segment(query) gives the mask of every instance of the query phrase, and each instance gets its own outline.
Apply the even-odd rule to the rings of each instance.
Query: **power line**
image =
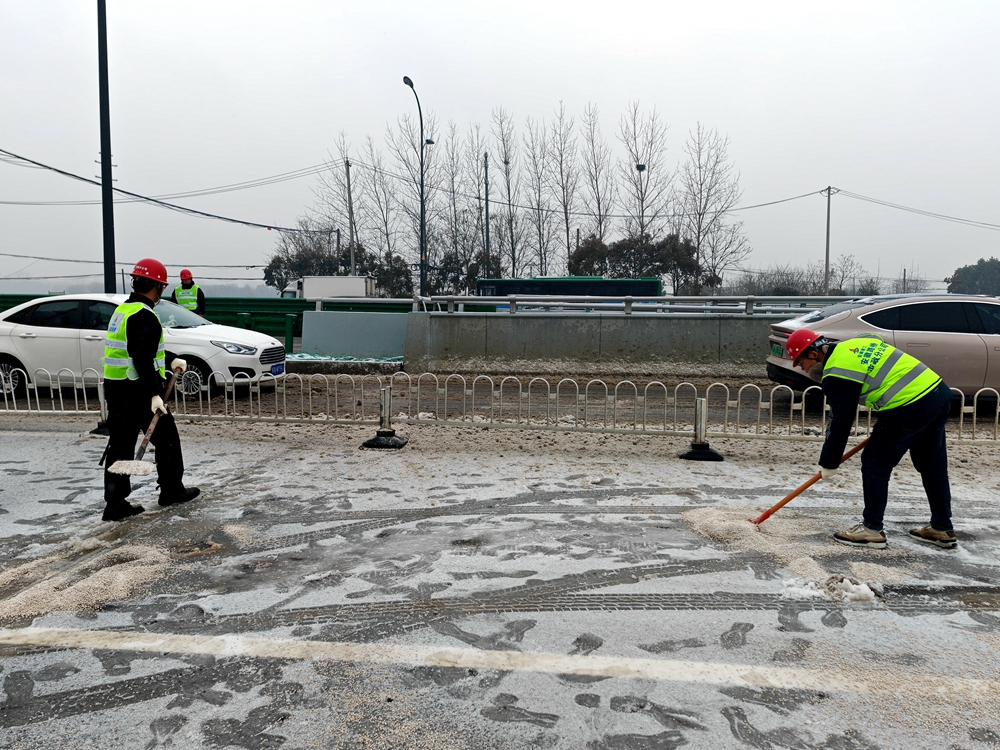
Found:
[[[102,260],[69,259],[37,256],[29,255],[0,252],[0,256],[43,261],[70,263],[97,264],[103,264]],[[240,264],[226,265],[204,264],[195,264],[174,262],[169,265],[191,268],[242,268],[249,270],[256,268],[264,268],[266,265],[254,264]],[[117,261],[115,265],[126,267],[135,265],[134,262]]]
[[[312,234],[318,231],[296,228],[291,228],[246,221],[223,216],[188,208],[118,188],[112,187],[113,191],[134,199],[181,213],[194,216],[219,220],[234,224],[294,234]],[[5,155],[73,179],[94,185],[101,186],[101,182],[84,177],[10,152],[0,148],[0,154]]]
[[[840,194],[847,197],[917,214],[928,217],[996,231],[1000,231],[1000,224],[996,224],[958,217],[938,213],[894,203],[871,197],[865,196],[841,189]]]
[[[712,214],[731,213],[774,205],[819,194],[822,192],[818,190],[796,196],[752,205],[734,207],[723,211],[707,212]],[[359,165],[412,185],[418,185],[418,180],[410,176],[393,172],[364,163],[356,160],[352,160],[352,165]],[[657,214],[651,214],[652,219],[665,218],[679,218],[694,215],[686,213],[671,212],[667,215]],[[494,203],[530,211],[537,211],[537,207],[514,203],[509,204],[501,200]],[[585,211],[570,211],[567,215],[579,217],[596,218],[598,214]],[[481,200],[481,196],[456,192],[455,195],[469,200]],[[435,185],[425,185],[426,189],[445,193],[449,188]],[[627,214],[603,214],[607,218],[627,219],[633,217]],[[563,213],[557,208],[551,208],[552,213]]]
[[[72,279],[103,278],[103,273],[96,273],[94,274],[77,274],[45,276],[24,276],[16,277],[12,276],[4,277],[0,277],[0,282],[4,281],[23,280],[59,280]],[[198,276],[199,280],[222,281],[234,281],[257,282],[264,280],[260,277],[228,277]]]
[[[155,199],[160,200],[207,196],[248,189],[274,184],[320,173],[333,165],[333,161],[312,166],[293,171],[247,181],[220,186],[183,192],[150,196]],[[0,201],[0,205],[45,206],[74,206],[101,205],[101,200],[68,200],[66,201]],[[142,202],[137,199],[123,198],[113,201],[117,204]],[[20,164],[12,160],[0,157],[0,161],[16,165],[37,168],[30,165]]]

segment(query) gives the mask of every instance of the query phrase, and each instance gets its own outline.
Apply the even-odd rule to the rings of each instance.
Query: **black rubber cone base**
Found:
[[[687,460],[702,461],[723,461],[724,457],[717,451],[711,448],[708,443],[692,443],[689,450],[679,454],[679,458]]]
[[[361,447],[365,449],[396,450],[403,448],[407,444],[408,438],[396,435],[395,430],[383,430],[379,429],[375,437],[364,442]]]

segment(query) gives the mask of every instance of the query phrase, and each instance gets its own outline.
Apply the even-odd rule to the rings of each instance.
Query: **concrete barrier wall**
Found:
[[[302,353],[310,354],[367,358],[403,357],[407,335],[407,314],[374,312],[307,312],[303,313]]]
[[[770,325],[786,316],[753,316],[634,314],[630,315],[591,313],[446,314],[433,312],[408,314],[403,368],[409,372],[513,373],[638,374],[696,377],[764,377]]]

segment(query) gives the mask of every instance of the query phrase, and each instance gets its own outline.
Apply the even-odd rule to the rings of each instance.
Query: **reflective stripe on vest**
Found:
[[[193,285],[189,290],[182,287],[176,287],[174,291],[176,302],[181,306],[192,311],[196,310],[198,293],[199,289],[198,285]]]
[[[910,404],[938,385],[942,380],[935,372],[915,358],[879,340],[857,338],[838,343],[824,364],[823,377],[834,376],[861,383],[862,391],[859,403],[875,411],[883,411]]]
[[[105,340],[105,351],[103,361],[104,380],[138,380],[138,373],[127,349],[127,320],[146,306],[140,302],[125,302],[118,306],[111,318]],[[165,363],[165,342],[162,326],[154,365],[162,377],[166,378]]]

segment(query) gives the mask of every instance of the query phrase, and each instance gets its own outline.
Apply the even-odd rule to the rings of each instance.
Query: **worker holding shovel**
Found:
[[[908,531],[911,538],[952,549],[957,543],[951,520],[951,497],[947,469],[945,427],[950,411],[951,391],[935,372],[915,358],[877,339],[855,338],[834,344],[813,331],[800,328],[789,336],[786,349],[794,364],[809,374],[817,367],[822,367],[822,387],[831,411],[831,422],[819,462],[823,480],[831,478],[838,470],[859,402],[876,413],[876,422],[862,454],[862,481],[865,506],[862,523],[833,535],[834,540],[846,545],[881,549],[887,547],[883,524],[891,474],[908,450],[920,476],[930,505],[931,516],[929,525]]]
[[[160,415],[150,441],[156,448],[156,466],[160,488],[159,505],[167,506],[192,500],[201,492],[196,488],[185,488],[182,481],[184,469],[180,441],[176,426],[164,403],[167,387],[163,329],[153,309],[168,283],[165,265],[154,259],[144,259],[137,262],[131,275],[133,291],[128,300],[116,308],[109,324],[103,361],[105,401],[107,405],[110,437],[105,466],[111,468],[116,462],[132,460],[137,435],[148,427],[156,413]],[[117,521],[143,512],[143,506],[130,504],[127,499],[132,490],[128,474],[113,473],[106,468],[104,476],[106,508],[103,515],[104,521]],[[170,369],[184,372],[187,363],[174,358]]]

